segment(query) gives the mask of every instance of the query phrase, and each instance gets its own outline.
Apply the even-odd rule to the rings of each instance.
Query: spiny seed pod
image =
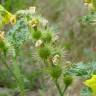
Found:
[[[48,32],[47,32],[43,34],[42,38],[44,42],[49,43],[51,42],[52,38],[52,33]]]
[[[53,66],[51,69],[50,74],[52,77],[52,78],[57,80],[61,75],[62,74],[62,70],[61,66],[60,66],[56,65],[58,66]]]
[[[39,50],[39,54],[38,52],[39,56],[43,59],[46,59],[50,56],[51,52],[49,48],[45,46],[46,47],[41,47]]]
[[[35,29],[32,33],[32,35],[33,39],[34,39],[38,40],[41,36],[42,35],[41,32],[40,30],[39,32],[38,28],[36,31]]]
[[[63,78],[65,86],[67,87],[72,84],[73,80],[72,76],[64,76],[64,80]]]

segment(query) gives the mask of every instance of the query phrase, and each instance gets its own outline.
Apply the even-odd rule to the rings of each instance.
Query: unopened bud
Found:
[[[36,11],[36,7],[29,7],[29,10],[32,15],[33,12],[33,15]]]
[[[60,55],[56,54],[58,55],[55,55],[52,59],[53,64],[57,64],[57,63],[60,59]]]
[[[35,44],[35,47],[40,47],[43,43],[43,41],[41,40],[37,40]]]

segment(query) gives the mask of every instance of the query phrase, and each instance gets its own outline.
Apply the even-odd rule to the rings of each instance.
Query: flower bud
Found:
[[[51,74],[52,78],[57,80],[60,76],[61,76],[62,72],[61,66],[60,66],[56,65],[58,66],[53,66],[50,71],[50,76]]]
[[[34,28],[38,26],[39,24],[39,20],[37,19],[33,19],[28,22],[29,26],[33,27]]]
[[[35,47],[39,47],[42,46],[43,42],[42,40],[37,40],[35,44]]]
[[[32,35],[33,39],[34,39],[38,40],[40,38],[42,34],[41,35],[41,31],[37,30],[33,30]]]
[[[43,27],[47,27],[48,23],[48,20],[44,19],[41,21]]]
[[[56,54],[52,59],[52,61],[54,65],[57,64],[57,63],[60,59],[60,55]]]
[[[67,87],[72,84],[73,80],[72,76],[71,76],[67,75],[69,76],[64,76],[64,80],[63,78],[65,86]]]
[[[39,56],[43,59],[46,59],[50,56],[51,52],[49,48],[47,47],[43,47],[39,49],[39,54],[38,52]]]
[[[59,36],[57,34],[54,39],[54,43],[55,42],[59,39]]]
[[[33,12],[33,15],[36,11],[36,7],[29,7],[29,10],[32,15]]]
[[[56,34],[52,40],[54,46],[55,45],[56,46],[57,41],[58,43],[59,38],[58,34],[57,36]]]
[[[50,43],[52,39],[52,33],[48,32],[45,32],[42,37],[43,41],[47,43]]]

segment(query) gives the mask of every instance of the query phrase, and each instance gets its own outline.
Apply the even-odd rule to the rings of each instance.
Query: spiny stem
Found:
[[[6,61],[7,58],[6,58],[6,54],[4,53],[4,58],[1,58],[4,65],[8,69],[8,71],[10,71],[11,74],[12,74],[13,77],[14,77],[17,83],[19,83],[20,82],[19,79],[16,75],[11,69],[8,65]],[[23,87],[21,87],[21,85],[18,85],[20,87],[20,91],[22,92],[20,94],[21,96],[24,96],[24,90],[23,90]],[[15,57],[13,61],[14,61],[14,63],[16,62],[16,58]],[[15,60],[15,61],[14,60]],[[21,81],[22,82],[22,81]]]
[[[8,65],[6,61],[7,58],[6,55],[5,51],[3,55],[4,55],[4,58],[1,58],[2,59],[3,64],[5,65],[6,68],[8,69],[16,81],[17,83],[17,85],[20,88],[20,96],[24,96],[25,93],[25,91],[24,91],[24,86],[23,85],[25,85],[23,84],[23,80],[21,78],[23,78],[21,77],[20,70],[19,70],[19,66],[17,65],[17,63],[16,63],[16,56],[15,57],[13,57],[13,62],[14,64],[13,65],[14,65],[14,70],[12,70]],[[18,72],[15,72],[17,70]],[[20,75],[18,76],[18,75]],[[3,56],[2,57],[3,57]],[[15,70],[15,71],[14,70]],[[19,73],[19,74],[18,74]]]
[[[13,65],[14,69],[14,73],[17,79],[17,85],[19,88],[20,92],[20,96],[25,96],[24,85],[23,77],[22,76],[18,65],[16,61],[16,57],[17,57],[16,55],[13,59],[14,64]]]
[[[63,95],[64,96],[64,94],[67,88],[67,87],[66,85],[62,93]]]
[[[16,81],[17,79],[15,75],[11,69],[8,65],[6,61],[6,55],[4,53],[4,58],[2,58],[2,61],[4,65],[10,72],[15,79]]]
[[[54,80],[56,86],[59,92],[60,96],[63,96],[64,95],[61,90],[60,86],[57,80]]]

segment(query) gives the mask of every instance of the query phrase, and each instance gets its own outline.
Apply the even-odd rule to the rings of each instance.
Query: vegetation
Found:
[[[38,12],[36,7],[33,6],[26,9],[23,9],[29,6],[32,1],[34,6],[35,5],[40,1],[36,0],[31,1],[23,0],[25,1],[19,0],[19,3],[15,0],[8,0],[5,2],[1,0],[0,11],[0,65],[0,73],[1,71],[0,78],[0,88],[6,89],[4,92],[0,92],[0,96],[33,96],[33,93],[29,94],[31,92],[38,90],[39,94],[38,96],[46,96],[46,90],[53,88],[52,86],[53,85],[49,86],[51,83],[56,87],[56,89],[54,88],[57,94],[57,96],[66,96],[67,93],[72,96],[73,94],[69,91],[70,87],[74,86],[75,79],[80,78],[82,83],[82,85],[79,90],[80,96],[95,96],[96,94],[96,63],[95,59],[96,53],[96,47],[95,49],[96,44],[94,43],[95,37],[96,13],[96,0],[83,0],[83,1],[82,5],[86,6],[86,10],[87,10],[86,14],[81,17],[78,16],[77,21],[77,22],[73,22],[69,21],[67,21],[72,23],[70,28],[69,28],[66,33],[65,29],[64,32],[59,32],[61,29],[57,27],[59,24],[55,25],[53,22],[54,20],[55,24],[59,19],[60,13],[62,9],[63,11],[63,7],[59,7],[64,3],[64,8],[67,8],[68,4],[69,4],[67,0],[56,0],[45,2],[51,2],[55,7],[54,11],[55,15],[50,17],[45,11],[47,17],[51,19],[48,20],[46,19]],[[77,23],[78,22],[79,28],[79,32],[77,33],[75,32],[73,23]],[[16,7],[17,8],[13,8],[12,3],[13,2],[14,3],[14,7]],[[50,6],[49,10],[53,6]],[[49,24],[49,20],[52,21]],[[80,43],[84,42],[83,45]],[[49,82],[50,84],[48,85],[47,82]],[[59,10],[56,10],[56,6],[57,8]],[[43,9],[41,13],[44,12]],[[70,0],[71,3],[73,1],[71,0]],[[24,5],[21,3],[24,2]],[[14,12],[14,14],[12,13],[10,12]],[[51,92],[51,96],[53,96],[52,94]],[[23,10],[21,10],[22,7]],[[68,28],[67,24],[66,25]],[[7,93],[6,90],[8,91]]]

